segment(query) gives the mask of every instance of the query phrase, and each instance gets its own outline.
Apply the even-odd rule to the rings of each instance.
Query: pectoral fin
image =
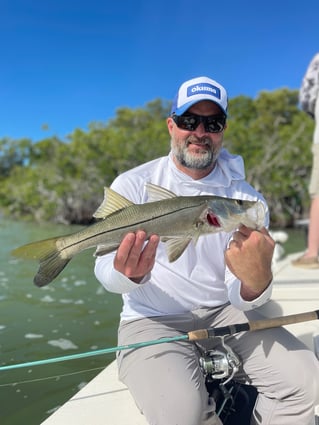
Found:
[[[177,260],[183,253],[191,241],[193,239],[188,237],[189,238],[166,238],[161,241],[166,243],[166,250],[169,261],[169,262],[173,262]]]

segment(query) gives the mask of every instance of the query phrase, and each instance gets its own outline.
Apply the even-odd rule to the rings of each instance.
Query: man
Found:
[[[307,250],[302,256],[292,261],[292,264],[297,267],[312,269],[319,268],[319,261],[318,257],[319,253],[319,104],[318,100],[319,92],[319,52],[311,60],[305,73],[299,93],[299,97],[301,108],[313,118],[315,122],[315,126],[313,134],[312,152],[313,158],[309,188],[308,188],[311,201],[309,215],[309,225],[307,239]]]
[[[265,227],[258,231],[242,226],[232,234],[223,232],[200,237],[195,247],[191,244],[177,261],[169,263],[164,246],[157,235],[152,235],[147,242],[144,231],[126,234],[117,252],[96,259],[95,274],[99,281],[110,291],[123,294],[123,307],[119,329],[119,344],[123,345],[182,334],[192,330],[240,323],[261,317],[253,310],[270,299],[272,280],[271,263],[274,247],[274,242]],[[200,77],[184,82],[179,89],[167,121],[168,130],[171,137],[171,150],[168,156],[157,159],[124,173],[115,179],[111,187],[135,203],[147,203],[146,181],[165,187],[178,195],[214,195],[249,200],[264,199],[246,182],[242,158],[229,154],[222,146],[227,114],[227,93],[223,86],[207,77]],[[242,366],[235,378],[255,385],[259,394],[250,424],[290,425],[294,423],[309,425],[313,419],[313,408],[319,377],[318,363],[312,353],[283,328],[250,333],[241,333],[227,339],[227,343],[241,359]],[[119,377],[128,387],[141,411],[151,425],[211,425],[222,423],[216,416],[214,402],[209,398],[199,363],[201,351],[196,343],[178,341],[118,352]],[[217,341],[205,340],[200,344],[208,350]],[[267,215],[265,226],[269,225]]]

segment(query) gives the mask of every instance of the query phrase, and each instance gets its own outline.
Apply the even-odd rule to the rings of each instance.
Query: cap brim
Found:
[[[175,108],[175,110],[171,113],[179,116],[183,114],[192,106],[204,100],[208,100],[217,105],[226,116],[227,116],[227,111],[224,110],[224,109],[219,103],[212,100],[210,96],[209,98],[203,98],[200,100],[189,102],[185,104],[179,108]]]

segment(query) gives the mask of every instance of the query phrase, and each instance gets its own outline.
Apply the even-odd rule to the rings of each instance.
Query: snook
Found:
[[[263,204],[259,202],[225,198],[216,196],[178,196],[162,187],[147,183],[146,187],[149,197],[149,202],[142,204],[135,204],[125,198],[109,188],[105,188],[105,195],[102,205],[95,211],[94,217],[101,220],[75,233],[27,244],[12,251],[12,255],[25,259],[39,260],[40,264],[39,269],[34,278],[34,283],[41,287],[46,285],[56,278],[72,258],[80,252],[88,248],[97,247],[95,255],[99,256],[116,250],[124,237],[128,232],[145,231],[148,237],[152,234],[158,234],[166,245],[168,258],[171,263],[179,258],[192,240],[196,243],[199,236],[210,233],[215,233],[223,231],[228,232],[235,230],[241,223],[248,227],[258,229],[263,226],[265,214]]]

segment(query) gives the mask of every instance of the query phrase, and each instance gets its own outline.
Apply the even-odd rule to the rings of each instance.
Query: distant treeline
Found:
[[[93,213],[103,199],[103,187],[110,184],[118,174],[137,165],[168,153],[170,142],[165,122],[170,109],[170,103],[157,98],[142,108],[133,109],[121,108],[117,110],[115,118],[105,123],[95,122],[90,124],[88,131],[75,129],[66,143],[55,137],[47,138],[37,142],[28,139],[14,140],[7,138],[0,139],[0,208],[2,213],[13,218],[61,223],[84,224],[91,222]],[[272,227],[292,225],[295,219],[307,214],[309,206],[308,185],[312,162],[311,147],[314,121],[298,108],[298,92],[284,88],[271,92],[262,91],[255,100],[246,96],[239,96],[230,100],[228,126],[225,134],[224,145],[233,153],[242,155],[245,161],[247,180],[264,195],[270,207]]]

